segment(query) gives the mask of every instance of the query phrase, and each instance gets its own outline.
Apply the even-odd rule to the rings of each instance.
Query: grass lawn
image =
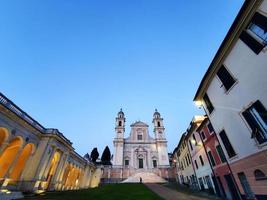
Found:
[[[44,195],[35,196],[31,197],[26,197],[25,200],[31,200],[35,199],[46,200],[74,200],[72,199],[79,200],[133,200],[163,200],[160,197],[148,189],[145,185],[141,184],[109,184],[111,185],[107,185],[100,187],[91,189],[75,191],[52,192],[45,193]]]

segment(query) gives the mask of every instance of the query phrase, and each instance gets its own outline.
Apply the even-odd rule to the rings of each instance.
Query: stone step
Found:
[[[166,180],[159,176],[154,173],[150,172],[139,172],[135,174],[134,175],[127,178],[126,180],[122,181],[122,183],[139,183],[140,181],[140,177],[142,178],[142,182],[145,183],[163,183],[167,182]]]

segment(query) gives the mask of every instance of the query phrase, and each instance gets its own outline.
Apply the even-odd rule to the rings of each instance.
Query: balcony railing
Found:
[[[49,129],[44,128],[40,123],[35,120],[25,112],[22,110],[14,103],[1,93],[0,94],[0,104],[2,105],[9,110],[25,121],[30,125],[39,131],[44,134],[52,134],[57,135],[71,145],[72,145],[72,142],[68,139],[60,132],[56,129],[49,128]]]

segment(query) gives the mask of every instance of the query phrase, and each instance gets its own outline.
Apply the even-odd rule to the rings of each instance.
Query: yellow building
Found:
[[[0,92],[0,188],[2,193],[8,191],[22,191],[39,192],[49,190],[69,190],[93,187],[98,186],[101,175],[101,169],[97,169],[95,165],[85,159],[75,152],[71,142],[60,132],[56,129],[49,129],[45,128],[17,106]]]

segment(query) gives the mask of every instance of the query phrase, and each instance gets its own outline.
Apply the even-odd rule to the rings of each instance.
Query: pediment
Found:
[[[149,127],[147,124],[141,121],[136,121],[135,123],[131,124],[131,127]]]

